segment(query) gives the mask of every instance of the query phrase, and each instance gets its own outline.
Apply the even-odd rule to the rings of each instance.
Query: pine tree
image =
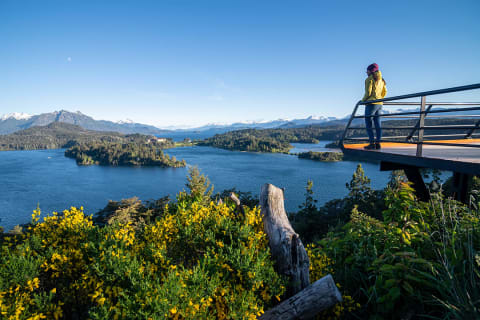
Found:
[[[315,203],[318,201],[313,199],[313,181],[308,179],[305,194],[305,202],[301,205],[299,207],[302,211],[310,213],[315,211],[316,209]]]
[[[186,186],[189,190],[192,197],[197,200],[202,200],[209,201],[213,192],[214,187],[209,180],[208,177],[200,173],[198,167],[194,166],[189,169]]]
[[[355,200],[364,199],[371,195],[372,191],[370,184],[370,180],[365,174],[361,164],[358,164],[355,173],[353,174],[352,179],[346,186],[349,191],[349,196]]]

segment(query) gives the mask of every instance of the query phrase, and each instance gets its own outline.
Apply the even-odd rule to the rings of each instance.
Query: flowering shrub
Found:
[[[35,209],[31,225],[24,233],[0,239],[0,314],[3,319],[60,319],[64,318],[121,319],[254,319],[279,300],[284,291],[284,282],[274,271],[266,237],[264,233],[259,208],[245,208],[245,213],[236,215],[234,207],[227,204],[206,203],[194,199],[186,193],[180,193],[176,203],[169,204],[161,217],[139,229],[128,222],[124,224],[116,223],[102,227],[93,224],[91,217],[85,215],[82,208],[72,208],[60,214],[54,213],[40,221],[40,211]]]
[[[310,262],[310,280],[311,284],[330,273],[333,277],[335,273],[333,261],[321,250],[321,248],[313,244],[307,244],[306,249]],[[342,296],[343,301],[330,309],[323,312],[317,316],[317,319],[323,319],[327,320],[340,319],[344,318],[346,315],[359,308],[360,304],[355,302],[355,300],[349,295],[344,292]],[[338,282],[336,287],[341,288],[341,286]]]

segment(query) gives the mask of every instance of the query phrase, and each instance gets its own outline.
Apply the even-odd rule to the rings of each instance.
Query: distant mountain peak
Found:
[[[120,120],[115,123],[122,124],[132,124],[136,123],[134,121],[130,119],[125,119],[127,120]]]
[[[18,112],[13,112],[15,113],[4,114],[0,119],[2,120],[6,120],[10,118],[12,118],[18,120],[27,120],[31,118],[33,116],[31,115],[26,113]]]

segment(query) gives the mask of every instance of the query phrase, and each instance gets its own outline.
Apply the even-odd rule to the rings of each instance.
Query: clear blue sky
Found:
[[[388,84],[389,96],[480,82],[480,0],[432,1],[260,1],[256,0],[188,1],[47,1],[0,0],[0,113],[23,112],[34,114],[63,109],[82,112],[97,119],[120,120],[128,118],[138,122],[160,126],[177,125],[199,125],[211,122],[230,122],[262,119],[301,118],[311,115],[346,116],[362,95],[366,65],[378,62]],[[478,93],[464,96],[464,100],[480,100]]]

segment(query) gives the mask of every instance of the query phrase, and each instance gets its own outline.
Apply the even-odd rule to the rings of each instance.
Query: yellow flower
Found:
[[[97,300],[100,305],[103,305],[106,299],[103,297],[102,297]]]

